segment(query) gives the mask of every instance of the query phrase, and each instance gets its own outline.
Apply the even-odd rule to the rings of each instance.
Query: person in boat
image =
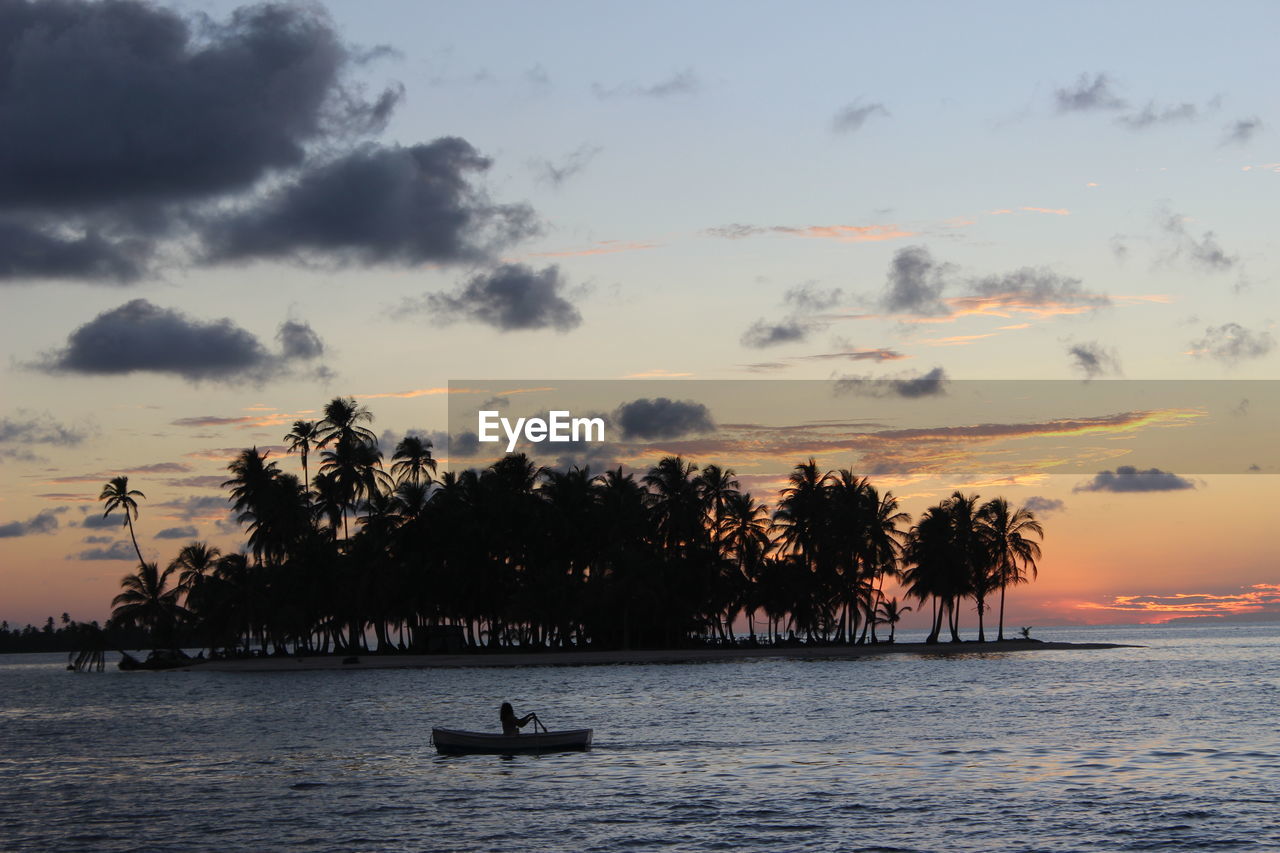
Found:
[[[501,704],[500,718],[504,735],[519,735],[521,729],[530,722],[537,719],[536,714],[530,713],[518,719],[509,701]]]

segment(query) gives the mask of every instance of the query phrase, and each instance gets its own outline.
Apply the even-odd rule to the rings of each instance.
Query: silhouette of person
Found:
[[[521,718],[517,718],[511,704],[507,702],[501,704],[500,717],[504,735],[516,735],[520,734],[520,729],[536,718],[536,714],[530,713]]]

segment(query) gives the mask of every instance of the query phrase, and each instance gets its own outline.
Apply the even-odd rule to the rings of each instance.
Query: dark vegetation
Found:
[[[1035,576],[1042,528],[1030,511],[958,492],[928,509],[913,524],[894,496],[848,470],[822,471],[812,459],[797,465],[773,509],[740,490],[733,471],[668,456],[646,472],[542,469],[523,454],[510,454],[484,469],[437,474],[430,442],[411,435],[400,442],[387,466],[370,426],[372,415],[348,397],[328,403],[323,421],[297,421],[285,439],[299,458],[301,479],[255,448],[244,449],[229,466],[228,497],[248,537],[244,552],[226,554],[202,542],[190,542],[165,568],[142,559],[115,599],[111,628],[143,628],[156,646],[199,645],[216,654],[318,654],[431,649],[442,632],[475,649],[675,647],[711,643],[863,643],[883,641],[877,628],[893,629],[908,607],[883,592],[890,580],[932,615],[929,642],[957,641],[966,601],[976,606],[978,641],[985,641],[989,608],[999,608],[997,639],[1002,639],[1006,590]],[[131,533],[142,495],[117,476],[101,492],[107,513],[120,512]],[[746,637],[733,632],[746,619]]]

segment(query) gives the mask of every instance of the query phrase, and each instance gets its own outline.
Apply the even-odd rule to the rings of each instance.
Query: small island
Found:
[[[518,664],[649,663],[768,657],[853,658],[890,653],[965,654],[1065,647],[1004,637],[1007,591],[1036,577],[1044,529],[1032,510],[958,491],[911,519],[894,495],[848,469],[824,471],[813,458],[796,464],[772,508],[741,489],[734,470],[668,455],[645,472],[544,469],[522,453],[511,453],[485,468],[438,473],[430,440],[410,433],[397,444],[386,467],[369,411],[351,398],[337,397],[325,405],[323,420],[295,422],[283,440],[298,459],[301,478],[253,446],[231,460],[224,488],[247,537],[243,550],[229,554],[198,540],[184,546],[165,567],[145,560],[133,532],[145,494],[119,475],[101,490],[105,516],[117,513],[133,539],[139,569],[125,577],[101,645],[113,631],[143,632],[155,650],[199,647],[207,669],[292,669],[337,666],[508,666]],[[895,627],[911,609],[928,608],[931,630],[922,644],[895,644]],[[961,611],[968,600],[977,612],[976,639],[962,643]],[[157,656],[154,668],[189,667],[180,652]],[[988,620],[994,617],[995,642],[988,643]]]

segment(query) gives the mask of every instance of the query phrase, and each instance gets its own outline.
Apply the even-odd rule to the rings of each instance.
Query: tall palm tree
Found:
[[[680,456],[662,458],[641,480],[649,491],[647,501],[653,515],[657,535],[662,546],[673,556],[684,556],[691,549],[700,544],[707,532],[703,523],[704,511],[698,485],[693,477],[699,466],[684,461]]]
[[[998,642],[1002,640],[1006,586],[1027,582],[1026,570],[1030,570],[1032,579],[1038,575],[1036,561],[1041,555],[1041,548],[1030,536],[1043,537],[1043,529],[1033,512],[1023,507],[1013,512],[1005,498],[995,498],[984,504],[979,511],[979,518],[984,527],[994,576],[1000,590]]]
[[[130,490],[128,486],[128,477],[122,475],[113,478],[105,485],[98,499],[105,502],[104,519],[115,509],[122,509],[124,516],[124,525],[128,527],[132,541],[139,559],[140,565],[145,565],[145,561],[140,552],[133,527],[133,520],[138,514],[138,506],[135,498],[145,498],[144,494],[137,490]]]
[[[437,470],[437,462],[431,455],[432,442],[428,439],[413,435],[406,435],[398,444],[394,452],[391,473],[397,484],[408,482],[416,484],[421,482],[430,483],[432,474]]]
[[[733,560],[741,579],[740,607],[747,612],[750,640],[755,641],[754,618],[759,599],[754,590],[760,579],[761,569],[773,545],[769,536],[770,516],[768,506],[757,503],[749,493],[736,492],[727,500],[720,525],[719,538]]]
[[[151,631],[153,643],[172,646],[174,628],[179,618],[187,612],[177,603],[181,590],[178,586],[167,587],[168,582],[175,569],[171,566],[161,574],[156,563],[142,562],[138,571],[121,579],[123,591],[112,600],[112,621],[124,625],[141,625]]]
[[[293,424],[290,432],[285,435],[283,440],[288,442],[288,453],[299,452],[304,473],[303,481],[309,488],[310,480],[308,466],[308,459],[310,451],[316,446],[319,439],[319,430],[316,421],[297,420]]]

